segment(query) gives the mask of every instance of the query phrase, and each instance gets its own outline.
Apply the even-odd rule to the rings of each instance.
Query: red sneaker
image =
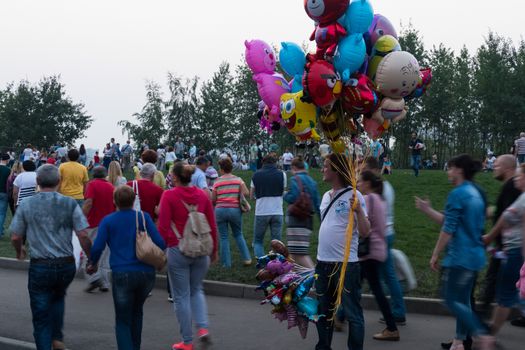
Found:
[[[208,342],[210,337],[210,335],[208,329],[202,328],[197,331],[197,338],[202,341],[204,342]]]
[[[180,342],[172,345],[172,350],[193,350],[193,344],[185,344],[184,342]]]

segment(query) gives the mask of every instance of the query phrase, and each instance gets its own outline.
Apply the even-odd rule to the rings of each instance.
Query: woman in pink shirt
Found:
[[[193,350],[192,318],[195,322],[198,330],[197,337],[203,341],[209,340],[207,306],[203,290],[203,281],[207,273],[210,263],[217,261],[217,228],[212,204],[208,196],[203,190],[191,185],[191,177],[196,167],[178,162],[173,167],[172,173],[174,188],[164,192],[161,199],[158,220],[159,231],[167,244],[168,272],[172,295],[183,341],[172,346],[173,350]],[[173,224],[180,235],[184,235],[184,228],[188,219],[188,211],[184,204],[196,206],[199,212],[204,213],[211,229],[211,234],[213,241],[213,248],[211,256],[190,257],[186,256],[178,249],[179,241],[172,227]]]
[[[388,301],[385,296],[380,280],[380,268],[382,263],[386,260],[387,254],[386,237],[385,239],[387,209],[385,200],[382,196],[383,188],[383,184],[382,179],[371,171],[365,171],[361,173],[358,185],[358,189],[365,197],[368,216],[370,223],[370,231],[368,244],[369,248],[367,254],[360,257],[362,278],[367,280],[382,313],[383,319],[387,326],[380,334],[374,335],[374,339],[395,341],[399,340],[399,332]]]

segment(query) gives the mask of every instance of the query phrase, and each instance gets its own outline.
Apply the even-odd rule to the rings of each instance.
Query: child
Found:
[[[392,173],[392,162],[390,161],[389,156],[385,156],[384,159],[382,171],[382,174],[387,175],[393,174]]]
[[[100,152],[96,151],[94,157],[94,167],[96,167],[100,165],[100,162],[99,153]]]

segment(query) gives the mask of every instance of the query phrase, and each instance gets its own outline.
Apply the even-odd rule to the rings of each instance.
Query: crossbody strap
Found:
[[[349,187],[347,188],[341,192],[335,197],[332,200],[324,212],[321,219],[321,222],[323,222],[326,216],[335,202],[343,195],[348,192],[352,190],[352,187]]]

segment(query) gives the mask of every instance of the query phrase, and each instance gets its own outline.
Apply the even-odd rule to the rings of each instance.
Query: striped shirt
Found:
[[[525,153],[525,137],[521,137],[515,141],[516,149],[516,154],[520,155],[524,155]]]
[[[26,198],[33,196],[36,192],[37,183],[36,182],[36,174],[33,170],[29,172],[23,172],[16,177],[13,183],[13,185],[19,189],[18,196],[16,204],[17,206]]]
[[[216,199],[215,208],[239,208],[240,204],[240,194],[241,184],[243,183],[242,179],[236,176],[230,175],[226,175],[218,178],[215,182],[213,186],[213,191],[216,192]]]

